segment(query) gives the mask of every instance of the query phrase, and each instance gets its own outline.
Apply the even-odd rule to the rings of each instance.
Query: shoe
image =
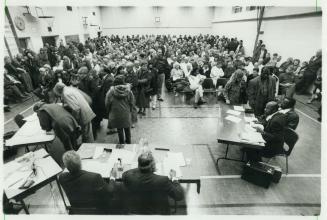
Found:
[[[159,101],[165,101],[161,98],[156,99]]]
[[[145,112],[141,112],[141,113],[144,117],[146,114]]]
[[[135,126],[136,125],[132,124],[131,128],[135,128]]]
[[[155,110],[155,107],[153,105],[152,110]]]
[[[194,104],[194,108],[197,109],[198,107],[198,105],[196,104]]]

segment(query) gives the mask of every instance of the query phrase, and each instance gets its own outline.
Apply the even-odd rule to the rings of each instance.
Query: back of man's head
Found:
[[[278,103],[274,101],[271,101],[266,104],[265,113],[266,115],[270,115],[278,111]]]
[[[155,163],[154,158],[151,152],[152,151],[145,151],[147,152],[143,152],[138,158],[138,166],[139,170],[143,173],[147,173],[154,172],[155,170]]]
[[[68,170],[71,173],[75,173],[81,170],[81,161],[80,157],[75,151],[71,150],[64,153],[63,158],[63,162],[65,166]]]

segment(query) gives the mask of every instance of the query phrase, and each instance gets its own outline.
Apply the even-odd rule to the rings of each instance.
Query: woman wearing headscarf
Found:
[[[130,86],[125,84],[124,76],[118,75],[114,81],[114,85],[110,89],[106,95],[105,102],[106,109],[109,114],[108,118],[108,122],[111,128],[117,128],[118,132],[119,142],[121,144],[131,144],[131,132],[130,128],[132,124],[132,119],[131,114],[133,110],[134,102],[134,96],[130,89]]]
[[[66,151],[74,149],[77,150],[78,146],[77,140],[80,135],[81,128],[75,119],[65,108],[60,105],[56,104],[46,104],[41,102],[34,105],[33,109],[35,113],[36,112],[39,119],[40,125],[42,129],[48,132],[53,130],[55,134],[60,140],[63,144]]]
[[[146,115],[145,110],[145,109],[149,107],[149,97],[146,93],[150,86],[150,82],[149,80],[150,78],[149,71],[147,68],[147,62],[143,62],[142,64],[141,62],[141,68],[139,72],[138,70],[138,87],[137,85],[138,90],[136,100],[136,104],[139,109],[138,114]]]
[[[85,143],[89,143],[94,142],[94,138],[92,130],[92,126],[91,122],[95,115],[90,106],[92,102],[91,98],[86,94],[80,90],[76,88],[67,86],[63,83],[59,82],[54,86],[54,93],[58,96],[60,96],[63,103],[68,105],[72,112],[72,114],[82,128],[82,141]]]
[[[235,71],[235,72],[227,83],[224,90],[224,95],[227,104],[236,105],[240,104],[242,103],[241,99],[242,93],[242,91],[245,87],[245,82],[243,79],[244,74],[242,70],[239,69]]]

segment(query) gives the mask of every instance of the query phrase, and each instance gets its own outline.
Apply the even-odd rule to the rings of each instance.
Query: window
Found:
[[[240,6],[235,6],[233,7],[232,8],[232,13],[238,13],[242,12],[242,7]]]
[[[72,6],[66,6],[67,10],[68,11],[72,11]]]
[[[97,14],[94,12],[92,12],[93,16],[95,16]]]
[[[256,10],[257,7],[255,6],[248,6],[247,8],[246,6],[246,11],[251,11]]]

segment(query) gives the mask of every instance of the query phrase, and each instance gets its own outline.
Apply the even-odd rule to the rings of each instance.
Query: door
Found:
[[[56,46],[56,36],[48,36],[46,37],[42,37],[43,46],[44,45],[47,43],[52,46]]]

